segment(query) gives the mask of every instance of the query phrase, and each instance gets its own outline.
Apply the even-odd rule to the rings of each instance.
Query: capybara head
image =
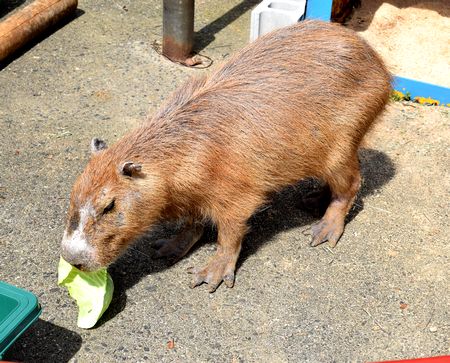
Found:
[[[77,179],[72,189],[66,227],[61,245],[61,255],[65,260],[83,270],[90,271],[106,266],[115,260],[135,238],[145,232],[144,228],[156,222],[163,205],[163,191],[156,175],[145,170],[145,165],[136,160],[125,160],[119,146],[108,149],[104,141],[97,139],[93,139],[91,145],[92,156],[84,171]]]

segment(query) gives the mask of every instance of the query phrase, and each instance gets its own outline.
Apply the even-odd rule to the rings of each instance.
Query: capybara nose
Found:
[[[79,269],[82,265],[80,262],[72,258],[72,256],[68,255],[65,253],[61,253],[61,257],[67,262],[73,266]]]
[[[79,251],[74,248],[72,244],[63,241],[61,248],[61,255],[64,260],[76,268],[82,271],[92,271],[97,269],[101,267],[95,260],[93,252],[89,251]]]
[[[64,253],[64,249],[61,254],[61,255],[63,259],[74,267],[81,271],[87,271],[88,261],[81,260],[81,256],[76,256],[66,253]]]
[[[61,255],[64,260],[76,268],[81,270],[83,266],[82,257],[80,254],[74,253],[72,252],[63,245],[61,251]]]

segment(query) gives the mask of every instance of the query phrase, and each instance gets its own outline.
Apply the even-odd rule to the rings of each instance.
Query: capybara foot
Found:
[[[194,275],[190,286],[193,288],[204,283],[208,284],[210,293],[214,292],[223,281],[228,288],[233,287],[235,275],[234,275],[236,260],[235,256],[227,255],[215,255],[205,268],[191,268],[187,271]]]
[[[170,263],[174,263],[178,262],[181,258],[185,256],[191,248],[201,237],[203,233],[203,225],[197,223],[193,225],[187,225],[180,234],[175,237],[171,239],[162,239],[157,241],[152,244],[152,248],[156,249],[156,258],[166,258]]]
[[[152,243],[151,247],[156,250],[155,254],[156,258],[163,258],[167,259],[171,263],[175,263],[181,259],[185,254],[184,247],[177,243],[177,237],[170,239],[162,239],[155,241],[157,242]]]
[[[312,233],[312,240],[310,245],[314,247],[319,245],[327,241],[331,247],[335,247],[344,230],[344,223],[335,222],[322,218],[320,221],[312,225],[311,229]]]

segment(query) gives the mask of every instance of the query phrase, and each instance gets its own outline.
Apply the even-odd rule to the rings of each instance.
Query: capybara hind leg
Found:
[[[305,210],[317,217],[323,216],[326,210],[330,203],[332,194],[331,195],[331,190],[328,184],[323,184],[321,188],[308,193],[302,197],[299,204],[300,208]]]
[[[332,194],[330,203],[324,215],[321,220],[312,226],[312,237],[311,246],[316,246],[327,241],[332,248],[336,245],[344,230],[345,218],[352,205],[360,186],[361,179],[358,162],[348,169],[348,174],[344,176],[340,176],[329,181],[330,188]]]
[[[151,246],[156,249],[156,256],[159,257],[167,258],[170,262],[174,263],[178,261],[187,254],[192,247],[201,237],[203,233],[203,225],[199,223],[188,221],[185,225],[180,233],[171,239],[163,239],[157,241]]]
[[[234,286],[235,269],[241,247],[241,242],[247,229],[245,223],[240,224],[230,223],[218,224],[218,244],[216,253],[209,262],[206,267],[200,268],[192,268],[188,271],[194,275],[191,284],[192,289],[193,288],[206,282],[209,286],[209,292],[214,292],[223,281],[228,288]]]

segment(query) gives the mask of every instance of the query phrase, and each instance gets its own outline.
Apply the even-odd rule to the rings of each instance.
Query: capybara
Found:
[[[362,139],[389,99],[391,78],[382,61],[372,48],[354,32],[339,25],[316,21],[303,21],[267,34],[244,48],[208,76],[191,79],[175,91],[158,112],[139,127],[125,135],[109,148],[99,139],[91,140],[92,156],[85,169],[75,182],[71,195],[67,225],[62,242],[62,256],[69,262],[85,270],[93,270],[111,263],[135,240],[161,221],[184,220],[182,232],[174,239],[158,243],[160,255],[180,259],[201,236],[205,221],[217,226],[217,252],[205,267],[191,269],[193,287],[206,282],[213,292],[223,280],[227,287],[233,286],[236,264],[247,227],[247,221],[258,208],[265,204],[273,193],[306,177],[318,178],[331,189],[331,201],[322,219],[312,227],[312,247],[327,241],[333,247],[344,231],[344,221],[359,189],[361,180],[357,152]]]

